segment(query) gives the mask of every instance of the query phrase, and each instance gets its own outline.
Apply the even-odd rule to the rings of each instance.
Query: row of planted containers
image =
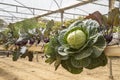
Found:
[[[78,74],[82,72],[84,68],[91,69],[93,69],[100,66],[104,66],[106,65],[108,61],[107,56],[120,56],[119,53],[120,48],[119,46],[120,40],[119,35],[120,37],[120,13],[119,8],[116,8],[107,13],[109,14],[107,15],[103,15],[99,12],[97,11],[87,16],[78,18],[73,20],[65,21],[65,26],[61,26],[60,27],[61,23],[56,21],[50,20],[44,20],[38,21],[38,19],[28,19],[18,22],[14,23],[10,23],[4,30],[0,31],[0,44],[5,47],[3,48],[6,50],[10,50],[12,54],[13,58],[12,56],[13,61],[18,61],[16,60],[20,57],[24,58],[27,56],[29,57],[29,61],[32,61],[33,57],[33,51],[39,52],[43,52],[46,58],[45,62],[51,64],[53,63],[55,67],[55,71],[61,65],[63,68],[70,72],[74,74]],[[111,44],[112,46],[114,47],[110,47]],[[118,46],[114,46],[113,45],[117,45]],[[115,49],[115,51],[113,50],[111,49]]]

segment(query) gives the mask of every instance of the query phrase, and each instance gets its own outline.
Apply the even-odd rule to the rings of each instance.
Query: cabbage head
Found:
[[[78,49],[82,46],[83,46],[86,41],[86,34],[81,30],[76,30],[68,34],[67,39],[68,44],[73,48]]]
[[[100,66],[105,66],[107,63],[107,58],[104,53],[104,49],[106,48],[106,42],[104,38],[103,34],[99,33],[98,31],[99,25],[96,21],[92,20],[85,20],[81,21],[77,21],[69,26],[69,27],[65,29],[60,31],[59,33],[52,36],[49,43],[47,44],[45,48],[45,52],[44,52],[47,57],[46,61],[45,62],[50,64],[54,63],[55,69],[56,71],[60,65],[65,69],[71,73],[76,74],[78,74],[82,72],[83,70],[83,68],[92,69],[96,68]]]

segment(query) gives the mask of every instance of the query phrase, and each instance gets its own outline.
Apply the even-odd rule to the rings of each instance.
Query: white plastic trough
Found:
[[[112,46],[107,46],[105,50],[106,51],[104,51],[106,56],[120,56],[120,45],[116,45]]]

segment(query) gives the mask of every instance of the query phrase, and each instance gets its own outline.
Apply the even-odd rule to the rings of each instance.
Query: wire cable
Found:
[[[59,10],[60,8],[60,6],[56,0],[53,1],[56,3],[56,4],[58,8]],[[57,17],[58,13],[56,14],[54,19],[58,18]]]
[[[20,2],[16,0],[13,0],[16,2],[25,7],[34,15],[34,13],[31,9],[27,8],[27,6]]]
[[[59,9],[60,9],[60,7],[57,1],[55,0],[54,1]]]
[[[53,1],[50,3],[49,9],[50,11],[53,4]]]
[[[87,14],[88,14],[90,13],[86,11],[79,8],[74,8],[77,9]]]
[[[60,5],[61,8],[62,4],[63,0],[61,0]]]
[[[0,9],[1,10],[8,13],[10,15],[17,19],[17,17],[11,13],[6,10],[5,10],[1,8]]]

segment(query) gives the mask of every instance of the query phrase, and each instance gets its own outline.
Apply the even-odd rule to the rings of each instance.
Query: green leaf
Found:
[[[63,60],[61,63],[62,67],[66,69],[68,71],[73,74],[78,74],[82,72],[83,70],[82,66],[81,68],[77,68],[73,67],[70,61],[70,59],[67,60]]]
[[[64,47],[60,46],[58,49],[58,54],[60,54],[62,56],[67,56],[69,54],[65,52],[64,51]]]
[[[96,58],[100,56],[104,50],[106,46],[106,42],[103,36],[102,35],[98,35],[96,40],[93,42],[95,42],[93,46],[92,47],[93,51],[92,56],[94,58]]]
[[[53,46],[53,48],[60,45],[58,41],[58,36],[56,34],[55,36],[50,38],[50,42],[49,42],[52,48]]]
[[[17,61],[20,55],[20,52],[16,51],[14,51],[12,55],[13,55],[12,59],[14,60],[12,61]]]
[[[67,43],[65,39],[65,34],[67,30],[68,29],[63,29],[65,30],[60,31],[58,38],[58,40],[60,44],[65,46],[66,44],[67,46]]]
[[[59,58],[57,58],[54,64],[55,68],[56,71],[57,69],[60,65],[61,63],[61,59]]]
[[[74,59],[76,58],[71,58],[71,62],[72,66],[76,67],[74,68],[79,68],[88,66],[91,62],[91,59],[88,57],[83,59],[79,60]]]
[[[117,26],[116,27],[120,26],[120,16],[119,18],[120,14],[119,12],[117,15],[116,13],[116,16],[114,18],[113,26]]]
[[[46,59],[45,62],[51,64],[56,60],[56,59],[52,57],[50,57]]]
[[[98,33],[97,34],[91,37],[93,41],[93,45],[94,44],[98,41],[98,38],[102,35]]]
[[[86,48],[79,53],[75,55],[75,59],[78,60],[80,60],[88,57],[92,54],[93,50],[92,48]]]
[[[94,58],[97,58],[98,57],[102,54],[103,50],[100,50],[102,49],[95,46],[93,46],[92,50],[93,48],[93,52],[91,56]]]
[[[98,30],[97,30],[99,26],[99,25],[96,21],[92,20],[87,20],[86,23],[87,28],[89,36],[90,37],[91,37],[97,34],[98,32]]]
[[[64,52],[69,54],[70,55],[75,54],[78,50],[68,47],[65,47]]]
[[[51,30],[54,25],[54,21],[53,20],[49,21],[46,25],[46,29],[48,29],[49,30],[50,28]]]
[[[120,14],[120,12],[119,8],[115,8],[109,12],[108,15],[108,23],[109,25],[113,25],[115,19],[114,19],[117,14]]]
[[[49,55],[49,56],[55,53],[53,46],[52,48],[51,45],[49,43],[45,45],[44,53],[47,55]]]
[[[69,57],[69,55],[65,56],[60,56],[61,58],[61,60],[67,60]]]
[[[104,50],[107,44],[106,43],[104,36],[101,34],[99,34],[97,40],[96,42],[95,40],[94,46],[98,46],[100,48]]]
[[[48,55],[55,56],[58,51],[59,43],[56,36],[55,36],[51,38],[50,37],[50,42],[46,45],[45,50],[45,54]]]
[[[76,21],[69,26],[68,28],[70,29],[76,27],[74,26],[79,26],[84,25],[81,23],[84,23],[80,20],[78,20]]]
[[[62,46],[61,45],[58,49],[58,53],[60,58],[62,59],[60,60],[67,60],[69,57],[68,53],[64,52],[64,47]],[[57,56],[58,56],[58,55],[57,54]]]
[[[101,66],[105,66],[107,63],[107,58],[103,52],[101,55],[102,56],[100,56],[97,58],[91,58],[91,63],[88,65],[90,66],[84,67],[88,69],[93,69],[98,67]]]
[[[105,24],[103,25],[105,26],[109,25],[107,23],[107,17],[104,15],[102,15],[102,22],[103,24],[101,25]],[[100,26],[102,27],[104,26]]]
[[[64,51],[69,54],[71,55],[77,53],[81,53],[81,51],[87,47],[91,47],[91,46],[93,43],[92,39],[89,40],[83,45],[84,46],[79,49],[73,49],[69,47],[65,47]]]
[[[44,30],[44,37],[49,37],[51,31],[53,26],[54,26],[54,21],[53,20],[49,21],[46,25],[46,28]]]

